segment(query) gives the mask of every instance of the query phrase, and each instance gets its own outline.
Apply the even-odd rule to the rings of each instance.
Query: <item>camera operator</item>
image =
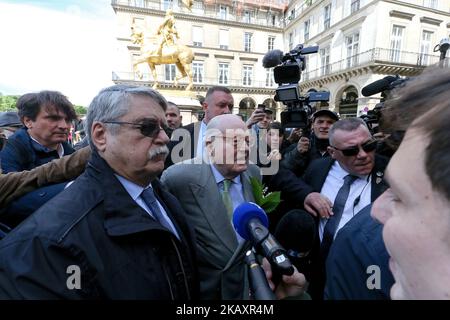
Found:
[[[329,110],[319,110],[312,115],[312,133],[310,139],[305,135],[301,137],[297,144],[296,148],[287,153],[281,163],[282,166],[294,172],[298,176],[302,176],[307,167],[312,160],[329,156],[327,149],[329,145],[328,133],[329,129],[339,118],[337,114]]]

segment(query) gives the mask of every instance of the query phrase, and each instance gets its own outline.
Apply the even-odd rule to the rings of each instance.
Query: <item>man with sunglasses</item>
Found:
[[[187,300],[197,297],[198,287],[193,233],[186,220],[186,215],[176,198],[162,188],[157,178],[164,167],[164,161],[168,152],[166,145],[169,139],[164,130],[166,126],[165,113],[167,102],[158,92],[148,88],[125,85],[117,85],[102,90],[90,104],[86,120],[87,133],[90,145],[93,151],[85,172],[71,185],[43,206],[0,242],[0,299],[136,299]]]
[[[363,208],[374,201],[388,187],[383,179],[384,172],[388,159],[374,155],[377,143],[372,137],[364,121],[358,118],[346,118],[333,124],[329,132],[330,144],[328,148],[331,158],[318,159],[312,162],[306,171],[303,178],[311,188],[305,191],[305,197],[303,202],[305,209],[317,218],[320,243],[317,244],[316,251],[317,263],[322,266],[327,257],[329,249],[338,231],[357,213]],[[315,284],[318,291],[312,295],[322,296],[324,282],[324,270],[320,267]]]

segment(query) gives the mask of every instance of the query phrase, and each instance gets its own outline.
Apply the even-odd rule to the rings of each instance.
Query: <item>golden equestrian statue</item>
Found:
[[[131,39],[134,44],[140,45],[141,54],[133,63],[134,72],[142,79],[142,75],[138,69],[138,65],[142,63],[147,63],[153,76],[154,82],[153,88],[156,89],[158,86],[157,75],[155,65],[166,64],[175,64],[179,72],[175,79],[174,84],[177,85],[179,80],[187,76],[190,81],[185,90],[191,90],[193,86],[193,78],[191,64],[194,58],[192,50],[187,46],[176,43],[176,39],[179,38],[178,33],[175,27],[175,21],[172,10],[166,10],[165,18],[157,30],[156,36],[146,38],[142,31],[133,23],[131,30],[132,32]]]

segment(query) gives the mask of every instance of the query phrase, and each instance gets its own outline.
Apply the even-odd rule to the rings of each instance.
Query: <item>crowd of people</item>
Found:
[[[254,298],[244,257],[253,244],[240,236],[233,226],[233,211],[245,202],[258,202],[265,196],[255,191],[255,182],[263,185],[263,192],[280,192],[281,203],[268,213],[270,231],[293,240],[284,246],[296,267],[292,276],[279,276],[260,255],[259,261],[266,272],[267,283],[279,299],[450,299],[450,221],[449,217],[450,183],[447,176],[450,145],[446,125],[450,118],[449,95],[450,75],[447,70],[430,69],[395,92],[385,105],[380,129],[385,137],[398,132],[406,133],[401,144],[390,146],[395,152],[391,159],[378,153],[380,144],[361,118],[340,118],[336,112],[323,109],[311,114],[310,128],[286,130],[269,109],[259,105],[246,121],[232,113],[234,101],[230,88],[215,86],[210,88],[201,104],[204,114],[203,120],[183,126],[179,107],[153,89],[128,85],[117,85],[103,89],[93,98],[84,121],[85,138],[75,146],[68,143],[71,128],[79,121],[69,100],[57,91],[45,91],[24,94],[17,102],[17,111],[0,114],[1,145],[0,158],[0,299],[76,299],[245,300]],[[310,221],[312,238],[308,241],[293,227],[284,232],[283,221],[294,217],[298,221]],[[75,266],[80,272],[78,285],[68,286],[68,269]],[[370,285],[368,270],[374,267],[378,281]],[[296,240],[310,243],[309,247],[297,245]]]

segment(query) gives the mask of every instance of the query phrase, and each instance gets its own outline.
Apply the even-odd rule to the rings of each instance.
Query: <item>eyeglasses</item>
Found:
[[[134,126],[139,129],[142,135],[153,138],[156,138],[161,130],[162,130],[166,131],[168,127],[165,123],[161,124],[158,121],[154,120],[145,120],[140,123],[123,122],[119,121],[106,121],[103,123],[111,124],[126,125],[130,125]]]
[[[374,151],[377,147],[377,141],[375,140],[370,140],[359,146],[352,146],[348,148],[344,149],[340,149],[333,146],[330,146],[333,148],[337,150],[341,151],[344,156],[355,156],[359,153],[360,149],[360,147],[362,148],[364,152],[369,152]]]

